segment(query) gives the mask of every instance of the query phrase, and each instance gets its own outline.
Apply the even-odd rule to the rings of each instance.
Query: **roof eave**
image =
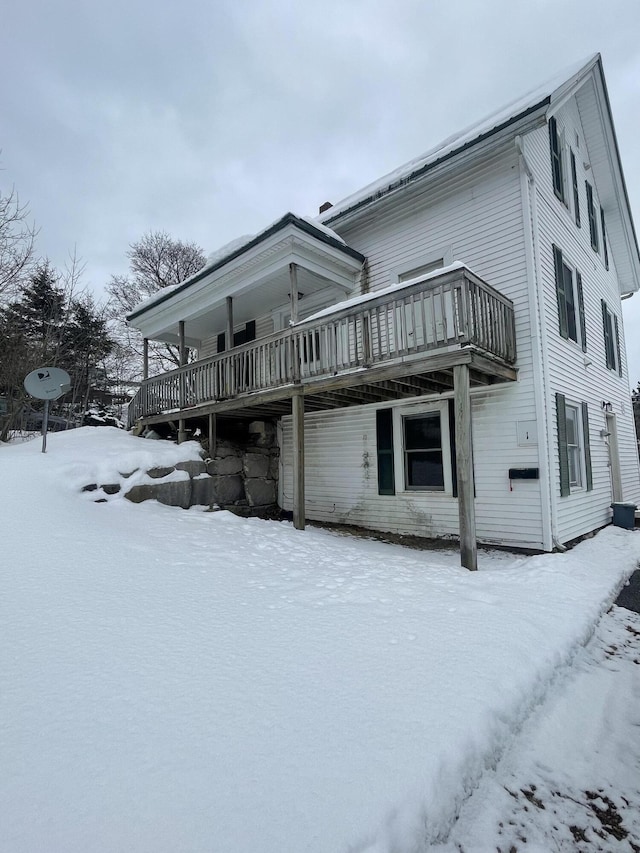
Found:
[[[165,295],[161,295],[149,305],[134,311],[126,316],[126,321],[130,322],[155,309],[161,304],[180,295],[187,289],[240,257],[288,226],[292,225],[304,233],[343,253],[362,264],[366,259],[364,255],[328,234],[321,229],[315,227],[309,222],[289,212],[282,217],[243,246],[211,265],[205,267]]]

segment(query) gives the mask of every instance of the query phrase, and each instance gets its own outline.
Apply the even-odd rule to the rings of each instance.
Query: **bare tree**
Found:
[[[27,220],[29,213],[27,206],[21,204],[16,190],[12,188],[7,195],[0,192],[0,296],[13,295],[28,269],[33,257],[34,244],[36,233],[35,229]]]
[[[202,249],[195,244],[172,239],[166,232],[150,232],[131,245],[127,253],[130,271],[129,275],[113,275],[107,287],[109,293],[110,314],[117,324],[116,336],[121,348],[121,364],[135,376],[139,376],[142,363],[142,339],[140,333],[126,324],[125,318],[140,303],[168,286],[180,284],[206,265],[206,258]],[[171,369],[179,365],[178,348],[170,344],[150,343],[150,360],[155,373]]]

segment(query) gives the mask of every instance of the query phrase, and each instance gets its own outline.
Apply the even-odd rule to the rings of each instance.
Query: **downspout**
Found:
[[[552,486],[550,474],[552,467],[550,449],[553,445],[546,402],[546,382],[548,359],[543,295],[541,291],[541,268],[537,235],[538,222],[534,175],[524,155],[522,136],[515,137],[515,145],[519,156],[521,195],[525,244],[525,253],[529,291],[529,302],[532,350],[532,368],[538,431],[539,455],[541,463],[540,474],[541,515],[544,551],[550,551],[559,546],[555,522],[557,505],[555,492]]]

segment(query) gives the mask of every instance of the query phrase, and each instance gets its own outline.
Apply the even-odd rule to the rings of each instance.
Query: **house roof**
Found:
[[[181,283],[168,286],[136,306],[126,318],[130,322],[150,309],[175,296],[231,262],[280,231],[290,225],[339,251],[361,263],[365,262],[365,256],[348,246],[342,238],[322,223],[289,212],[255,235],[248,235],[233,241],[210,255],[206,264],[195,274]]]
[[[571,65],[531,91],[488,115],[483,119],[448,137],[437,145],[342,200],[317,217],[322,223],[329,223],[357,209],[376,201],[384,196],[418,178],[438,164],[453,157],[539,109],[550,105],[553,98],[561,97],[593,69],[599,58],[598,53],[588,59]]]
[[[592,94],[601,128],[591,127],[591,132],[600,138],[597,143],[602,152],[599,163],[594,164],[600,173],[599,190],[603,187],[612,207],[616,208],[611,224],[618,230],[617,238],[611,241],[616,258],[622,293],[640,290],[640,253],[624,178],[600,54],[599,53],[566,68],[539,86],[476,123],[449,137],[436,146],[329,208],[317,217],[318,221],[328,225],[335,225],[371,207],[381,200],[417,181],[441,164],[453,159],[475,146],[508,129],[538,112],[547,118],[560,108],[569,97],[589,88],[584,85],[593,82]]]

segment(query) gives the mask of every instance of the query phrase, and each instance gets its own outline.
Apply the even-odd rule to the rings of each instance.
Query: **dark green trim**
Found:
[[[167,294],[157,299],[153,304],[127,315],[126,319],[129,321],[153,309],[167,300],[173,297],[250,250],[289,225],[293,225],[305,233],[362,263],[367,259],[364,255],[332,237],[323,230],[302,219],[291,213],[287,213],[279,220],[255,237],[251,241],[210,266],[206,266],[200,271]]]
[[[583,288],[582,277],[580,273],[576,270],[576,281],[578,301],[579,320],[580,328],[582,351],[587,352],[586,325]]]
[[[570,483],[568,453],[566,425],[566,411],[565,396],[556,392],[557,433],[558,437],[559,469],[560,477],[560,491],[561,497],[570,495]]]
[[[554,243],[553,248],[557,300],[559,320],[559,330],[560,334],[563,338],[568,339],[568,326],[565,285],[564,276],[562,251]]]
[[[586,480],[586,487],[587,491],[593,490],[593,478],[591,458],[590,447],[589,422],[588,407],[587,402],[582,402],[581,406],[582,410],[582,423],[583,433],[584,453]]]
[[[574,153],[572,149],[570,149],[570,156],[572,179],[574,206],[574,215],[576,226],[580,228],[581,226],[581,221],[577,175],[576,162]]]
[[[376,410],[376,437],[377,459],[378,495],[395,495],[394,447],[393,434],[393,410],[389,408]]]
[[[622,377],[622,370],[621,351],[619,331],[619,324],[617,315],[613,315],[614,323],[615,341],[617,361],[618,373]]]
[[[561,146],[557,128],[557,123],[555,118],[551,117],[548,124],[549,132],[552,177],[552,181],[554,192],[557,198],[565,203],[564,176],[564,170]]]
[[[458,497],[457,476],[457,457],[455,434],[455,407],[454,400],[448,399],[448,415],[449,437],[451,462],[452,494],[454,497]]]
[[[602,206],[600,208],[601,230],[605,267],[608,271],[609,267],[609,258],[608,253],[606,232],[605,215]]]
[[[594,199],[593,194],[593,189],[591,185],[588,181],[585,181],[587,201],[587,209],[589,222],[591,246],[595,252],[599,252],[598,234]]]

